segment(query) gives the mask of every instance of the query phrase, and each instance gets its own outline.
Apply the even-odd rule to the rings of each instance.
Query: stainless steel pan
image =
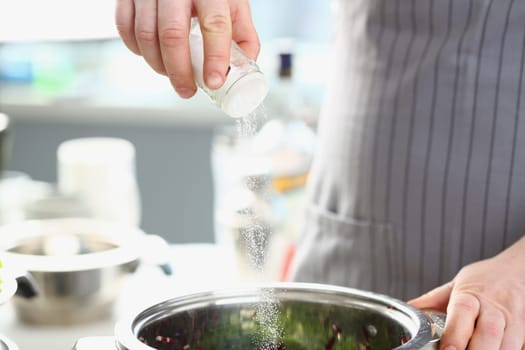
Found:
[[[275,350],[280,349],[310,350],[325,349],[437,349],[444,324],[444,315],[420,311],[400,301],[387,296],[354,289],[318,284],[286,283],[253,286],[244,288],[207,292],[171,299],[122,320],[115,326],[115,337],[95,337],[80,339],[75,346],[76,350],[97,349],[101,350],[200,349],[206,350],[253,349]]]
[[[148,235],[136,228],[90,219],[52,219],[48,220],[38,220],[3,226],[0,230],[1,246],[6,266],[17,270],[16,274],[31,276],[33,283],[25,283],[20,277],[17,294],[12,299],[17,315],[22,321],[33,324],[58,325],[68,325],[93,321],[109,317],[112,313],[114,304],[119,296],[125,278],[150,257],[156,257],[158,261],[147,261],[160,265],[166,273],[170,273],[168,247],[167,243],[158,236]]]

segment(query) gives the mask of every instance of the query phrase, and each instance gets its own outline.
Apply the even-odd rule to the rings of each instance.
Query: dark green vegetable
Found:
[[[277,311],[273,324],[269,324],[267,319],[256,314],[261,305],[224,305],[182,312],[165,319],[155,321],[145,326],[139,334],[139,339],[150,346],[160,350],[251,350],[344,350],[391,349],[401,345],[403,339],[409,337],[409,333],[390,319],[368,310],[364,310],[311,302],[282,301],[274,306]]]

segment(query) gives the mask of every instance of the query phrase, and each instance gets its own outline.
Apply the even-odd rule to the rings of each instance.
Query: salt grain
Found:
[[[256,307],[256,313],[255,320],[259,325],[260,332],[255,337],[254,342],[258,349],[263,350],[267,350],[274,349],[276,344],[280,343],[283,337],[283,331],[282,327],[279,323],[279,302],[271,289],[261,290],[260,301]],[[249,219],[249,225],[242,231],[243,237],[247,243],[249,257],[253,270],[262,275],[264,267],[266,252],[269,237],[271,233],[271,227],[257,212],[253,211],[249,213],[244,213]],[[237,130],[239,138],[249,139],[255,136],[262,122],[266,120],[266,116],[263,105],[254,112],[245,117],[237,119]],[[250,191],[268,195],[269,191],[269,179],[268,175],[255,174],[246,178],[245,184]]]

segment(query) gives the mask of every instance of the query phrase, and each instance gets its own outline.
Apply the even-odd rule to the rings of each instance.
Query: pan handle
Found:
[[[114,350],[118,349],[115,337],[111,336],[99,336],[95,337],[87,337],[79,339],[75,344],[71,350],[91,350],[95,349],[100,350]]]
[[[28,299],[33,298],[39,294],[38,286],[30,273],[27,272],[24,274],[16,277],[17,285],[16,295]]]
[[[173,267],[171,263],[171,253],[170,247],[166,240],[161,237],[157,235],[151,234],[146,234],[143,238],[142,242],[143,250],[142,249],[141,263],[152,266],[158,266],[166,276],[171,276],[173,273]]]
[[[429,321],[431,328],[432,334],[432,338],[430,341],[422,350],[439,349],[439,343],[445,327],[446,318],[446,314],[438,311],[430,310],[422,310],[425,315]]]

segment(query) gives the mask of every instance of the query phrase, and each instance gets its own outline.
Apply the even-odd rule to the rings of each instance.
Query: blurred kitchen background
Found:
[[[123,187],[122,191],[139,191],[129,197],[121,196],[120,210],[135,210],[132,218],[148,233],[159,234],[171,243],[204,242],[218,241],[225,226],[242,226],[239,209],[255,206],[267,206],[272,217],[269,221],[284,230],[297,231],[309,163],[315,148],[315,130],[327,72],[328,45],[331,37],[333,8],[328,1],[308,0],[252,0],[252,13],[263,46],[258,62],[268,81],[270,93],[256,119],[258,133],[249,140],[240,140],[239,131],[242,125],[224,114],[201,92],[192,100],[182,100],[175,94],[166,78],[155,74],[142,59],[129,52],[117,36],[114,26],[114,0],[79,1],[75,0],[0,0],[0,112],[10,116],[8,141],[3,147],[5,172],[0,187],[1,219],[4,223],[25,218],[76,215],[85,209],[84,205],[56,191],[69,187],[59,183],[58,168],[66,172],[60,182],[101,183],[94,174],[79,174],[79,170],[64,170],[57,157],[59,146],[67,140],[88,137],[100,137],[129,140],[131,147],[90,155],[100,160],[105,173],[121,165],[136,178],[137,189]],[[230,183],[236,176],[240,182],[264,181],[270,189],[263,193],[252,187],[247,195]],[[245,142],[251,145],[241,147],[246,166],[234,175],[238,146]],[[117,178],[105,183],[103,202],[122,181]],[[286,219],[295,218],[291,228]],[[85,178],[71,180],[72,175]]]

